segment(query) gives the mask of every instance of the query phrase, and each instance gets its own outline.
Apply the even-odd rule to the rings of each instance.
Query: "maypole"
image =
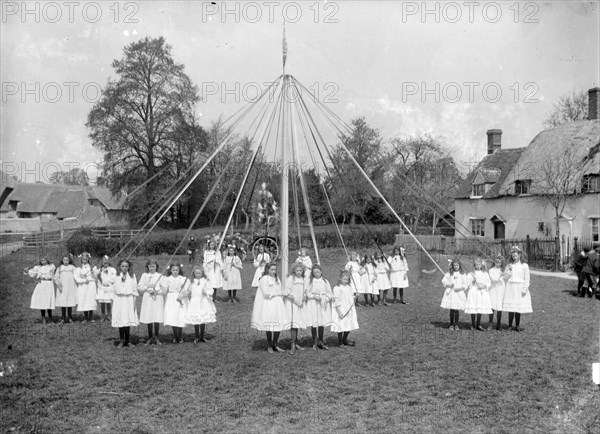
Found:
[[[282,152],[282,169],[281,192],[281,222],[280,226],[281,230],[280,234],[281,246],[281,279],[284,280],[288,274],[289,252],[289,236],[288,232],[289,226],[289,190],[288,185],[289,181],[288,146],[285,124],[286,116],[286,107],[289,100],[286,93],[289,88],[289,76],[285,75],[285,66],[287,55],[287,42],[285,36],[285,21],[284,26],[282,46],[283,54],[283,75],[282,96],[283,100],[282,109],[283,110],[282,117],[281,140]]]

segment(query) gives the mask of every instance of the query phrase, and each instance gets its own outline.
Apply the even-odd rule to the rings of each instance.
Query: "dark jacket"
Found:
[[[587,254],[586,256],[583,252],[579,252],[576,257],[574,263],[573,270],[577,273],[581,273],[585,264],[587,263],[588,259]]]
[[[600,258],[597,252],[591,250],[587,255],[587,262],[583,265],[582,272],[588,274],[600,274]]]

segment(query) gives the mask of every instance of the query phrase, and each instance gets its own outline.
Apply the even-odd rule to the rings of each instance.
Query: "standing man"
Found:
[[[194,264],[198,247],[195,239],[193,235],[189,237],[188,244],[188,254],[189,264]]]

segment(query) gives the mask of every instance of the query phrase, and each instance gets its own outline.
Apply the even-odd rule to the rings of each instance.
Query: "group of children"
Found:
[[[356,345],[348,339],[350,331],[359,329],[355,304],[355,290],[351,283],[351,273],[346,270],[341,271],[337,284],[332,288],[330,282],[323,276],[321,266],[316,264],[309,268],[299,261],[292,264],[290,274],[283,283],[277,274],[277,264],[271,261],[265,265],[262,275],[259,279],[251,317],[251,328],[266,332],[269,353],[285,351],[278,346],[278,341],[281,331],[291,330],[291,354],[303,349],[298,342],[298,329],[310,328],[313,342],[313,350],[321,349],[325,350],[329,349],[324,340],[324,328],[328,327],[338,334],[338,343],[341,349]]]
[[[470,273],[466,272],[459,260],[450,260],[450,268],[442,280],[444,291],[441,307],[450,310],[450,330],[459,330],[458,322],[460,310],[471,315],[471,330],[487,331],[481,324],[482,315],[489,314],[487,330],[493,330],[493,313],[496,312],[496,330],[502,330],[501,322],[502,312],[509,312],[508,323],[509,328],[515,331],[520,331],[520,325],[521,313],[532,313],[531,295],[529,290],[530,280],[529,268],[524,259],[524,253],[515,245],[510,251],[509,264],[505,266],[503,257],[499,256],[495,258],[493,267],[487,271],[484,260],[476,259],[473,263],[474,271]]]
[[[52,311],[56,306],[62,309],[61,323],[73,322],[72,311],[75,306],[84,316],[83,322],[94,321],[93,314],[100,303],[103,321],[111,321],[112,326],[119,328],[119,347],[129,346],[129,328],[143,322],[148,328],[148,344],[161,345],[159,338],[160,324],[173,327],[173,343],[182,343],[182,330],[187,325],[195,325],[195,343],[205,342],[205,324],[216,322],[215,296],[218,289],[227,289],[230,303],[238,303],[237,291],[243,289],[240,271],[244,268],[235,246],[229,245],[225,257],[218,250],[211,239],[203,253],[203,265],[194,267],[190,277],[183,276],[183,265],[171,264],[163,275],[156,261],[147,260],[145,273],[137,280],[129,261],[121,260],[116,269],[111,266],[109,257],[104,255],[100,266],[92,266],[90,255],[85,252],[80,255],[80,265],[76,268],[70,255],[65,255],[57,268],[44,257],[36,267],[25,271],[38,280],[31,299],[31,308],[41,310],[42,322],[53,322]],[[364,297],[364,306],[381,305],[388,306],[387,292],[393,289],[393,303],[409,304],[404,300],[404,289],[408,287],[408,266],[403,247],[395,247],[387,259],[381,252],[361,257],[356,251],[351,254],[334,288],[323,275],[321,267],[313,264],[305,249],[301,249],[289,275],[282,281],[277,275],[277,267],[263,245],[259,245],[254,261],[255,271],[252,287],[257,288],[252,312],[251,327],[266,332],[269,352],[281,352],[278,341],[281,330],[291,330],[292,338],[291,354],[301,348],[298,343],[298,329],[311,328],[314,349],[329,349],[324,341],[325,326],[338,334],[339,346],[344,348],[355,344],[348,340],[349,332],[358,329],[356,308],[360,294]],[[459,311],[471,314],[471,330],[486,330],[481,324],[482,315],[489,314],[488,330],[493,329],[493,312],[496,311],[496,329],[500,331],[502,311],[509,312],[508,325],[520,331],[520,314],[532,312],[529,288],[529,270],[520,249],[513,246],[509,265],[505,267],[503,257],[496,258],[494,267],[488,271],[481,260],[474,261],[472,273],[465,272],[459,260],[453,260],[442,281],[444,292],[441,307],[450,310],[450,329],[458,330]],[[135,300],[142,295],[141,309],[138,316]]]
[[[216,309],[212,298],[214,291],[207,277],[203,267],[194,267],[191,278],[183,277],[183,266],[176,264],[169,266],[166,275],[158,272],[159,266],[156,261],[148,260],[145,267],[146,271],[138,281],[128,260],[119,261],[118,270],[111,266],[109,256],[103,256],[101,267],[91,266],[89,253],[85,252],[80,256],[81,263],[79,267],[75,267],[71,256],[65,255],[57,269],[46,257],[41,259],[39,264],[25,272],[38,280],[31,299],[31,308],[41,310],[42,322],[53,322],[52,311],[57,306],[62,308],[61,323],[72,323],[72,309],[75,307],[84,314],[83,322],[94,321],[93,313],[100,302],[103,321],[111,321],[112,326],[119,329],[119,337],[118,348],[133,346],[130,340],[130,328],[143,323],[148,326],[148,339],[145,343],[160,345],[159,332],[161,323],[173,328],[173,343],[182,343],[182,329],[187,325],[194,325],[196,337],[195,343],[206,342],[204,335],[206,323],[216,322]],[[142,299],[139,316],[136,307],[136,298],[141,295]]]

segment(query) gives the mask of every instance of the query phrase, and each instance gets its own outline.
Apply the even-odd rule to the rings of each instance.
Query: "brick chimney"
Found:
[[[596,87],[588,90],[588,97],[589,109],[588,120],[598,120],[598,113],[600,110],[600,87]]]
[[[497,151],[501,149],[501,141],[502,129],[491,129],[487,131],[488,141],[487,148],[488,154],[492,154]]]

